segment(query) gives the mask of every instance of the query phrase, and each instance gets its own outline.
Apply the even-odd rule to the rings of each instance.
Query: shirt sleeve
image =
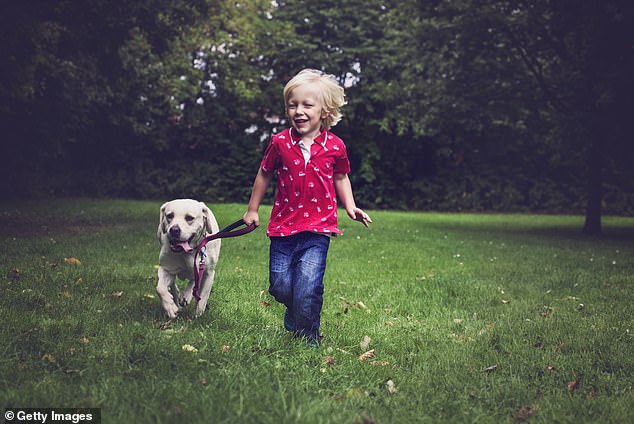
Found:
[[[266,150],[263,158],[261,164],[261,168],[264,172],[269,173],[273,171],[278,168],[280,162],[279,147],[278,148],[279,143],[276,142],[274,138],[272,138]]]
[[[335,174],[349,174],[351,169],[350,168],[350,163],[347,155],[347,151],[344,143],[339,143],[339,149],[338,154],[335,158],[335,162],[333,168]]]

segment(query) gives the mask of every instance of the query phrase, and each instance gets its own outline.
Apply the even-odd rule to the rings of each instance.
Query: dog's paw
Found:
[[[207,305],[200,302],[199,302],[196,307],[195,316],[197,318],[201,316],[206,310],[207,309]]]
[[[178,313],[179,309],[177,305],[172,303],[171,305],[164,305],[164,309],[169,319],[175,319]]]

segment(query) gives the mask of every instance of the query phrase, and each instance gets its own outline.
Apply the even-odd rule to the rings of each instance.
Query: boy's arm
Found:
[[[356,206],[350,182],[347,174],[334,174],[334,183],[337,194],[342,203],[342,204],[350,218],[363,223],[366,228],[372,221],[368,214],[356,207]]]
[[[267,173],[260,168],[254,182],[250,199],[248,206],[247,212],[243,215],[243,219],[247,225],[249,225],[254,222],[257,227],[259,224],[259,219],[258,210],[273,176],[273,172]]]

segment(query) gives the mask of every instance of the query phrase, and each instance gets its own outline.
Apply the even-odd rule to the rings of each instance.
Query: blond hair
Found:
[[[288,82],[285,87],[283,93],[285,104],[287,106],[292,90],[299,86],[310,83],[317,83],[319,86],[319,100],[328,115],[322,120],[322,124],[327,130],[334,126],[341,120],[342,116],[340,108],[346,104],[344,88],[339,85],[334,75],[326,74],[320,71],[312,69],[303,69]]]

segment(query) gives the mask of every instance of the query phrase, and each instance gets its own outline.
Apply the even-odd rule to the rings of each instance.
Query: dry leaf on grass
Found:
[[[362,339],[360,343],[360,348],[365,351],[367,350],[372,340],[371,339],[369,336],[365,335]]]
[[[158,328],[161,330],[167,330],[170,326],[173,321],[175,320],[171,319],[167,321],[161,324],[162,325]]]
[[[198,349],[193,346],[189,344],[186,344],[182,346],[182,350],[189,352],[193,352],[194,353],[198,352]]]
[[[335,365],[335,361],[334,357],[330,356],[327,356],[324,360],[324,362],[326,365],[333,366]]]
[[[260,300],[259,305],[265,307],[270,307],[271,305],[272,304],[266,301],[261,301]]]
[[[116,298],[122,297],[123,293],[123,291],[115,291],[111,293],[112,298],[113,297],[117,297]]]
[[[596,397],[598,394],[598,390],[596,386],[594,385],[593,385],[591,390],[587,395],[587,397],[591,399]]]
[[[514,414],[514,420],[517,422],[522,422],[526,421],[532,417],[536,412],[536,408],[534,408],[530,406],[524,406],[526,407],[519,408]]]
[[[574,391],[578,389],[581,381],[580,377],[578,377],[573,381],[569,382],[567,386],[568,391]]]
[[[362,361],[362,362],[374,357],[375,355],[375,349],[372,349],[368,351],[359,356],[359,360]]]
[[[49,354],[44,354],[41,359],[51,363],[57,364],[57,360],[53,355]]]
[[[231,350],[231,346],[227,345],[223,345],[222,350],[222,352],[229,352],[227,351]]]
[[[493,365],[484,369],[483,372],[489,373],[495,371],[498,367],[498,365]]]
[[[388,393],[393,394],[395,394],[397,391],[396,386],[392,379],[388,379],[385,384],[386,384],[388,392]]]
[[[63,260],[69,264],[73,265],[77,265],[81,264],[80,260],[74,257],[67,257]]]

